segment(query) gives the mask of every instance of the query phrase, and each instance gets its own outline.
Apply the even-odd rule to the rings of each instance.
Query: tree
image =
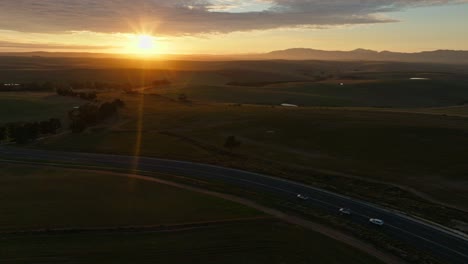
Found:
[[[18,144],[25,144],[31,142],[35,140],[39,137],[40,133],[40,127],[39,123],[35,122],[34,123],[14,124],[9,124],[8,126],[9,131],[11,131],[11,139]]]
[[[60,129],[62,125],[60,119],[54,118],[52,118],[47,121],[42,121],[39,123],[40,131],[41,134],[56,134],[58,129]]]
[[[242,143],[234,136],[229,136],[226,140],[224,146],[224,147],[229,149],[232,152],[234,148],[236,148],[240,147]]]
[[[40,133],[43,134],[48,134],[51,129],[49,121],[42,121],[39,123],[40,129]]]
[[[61,96],[75,96],[75,93],[72,88],[68,87],[67,88],[63,87],[60,87],[56,89],[56,93]]]
[[[3,142],[5,143],[9,143],[12,142],[11,133],[11,131],[8,125],[4,128]]]
[[[125,106],[125,102],[120,99],[115,99],[113,102],[113,104],[119,108],[124,108]]]
[[[53,134],[56,134],[58,130],[62,128],[62,123],[60,119],[55,118],[51,118],[49,121],[50,129],[52,130],[48,131]]]

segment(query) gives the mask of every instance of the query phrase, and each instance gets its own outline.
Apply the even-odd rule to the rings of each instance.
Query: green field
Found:
[[[269,263],[273,264],[300,263],[382,263],[376,260],[342,244],[303,229],[275,222],[270,222],[233,224],[196,229],[157,233],[121,233],[85,234],[29,235],[3,236],[0,242],[2,256],[0,263],[144,263]]]
[[[194,161],[238,168],[291,179],[407,212],[452,227],[459,227],[458,221],[467,222],[468,200],[467,156],[468,136],[468,108],[464,105],[468,100],[468,76],[464,68],[457,66],[418,64],[307,61],[299,62],[277,61],[200,62],[192,61],[149,62],[102,59],[71,59],[51,58],[45,59],[11,59],[0,63],[0,80],[9,81],[12,75],[19,78],[11,81],[52,81],[64,83],[73,80],[124,83],[129,82],[143,88],[132,94],[116,89],[98,90],[100,102],[122,99],[126,106],[118,115],[79,134],[64,134],[36,142],[26,147],[45,149],[135,155]],[[86,102],[47,93],[20,93],[2,92],[0,97],[3,107],[0,122],[27,121],[55,117],[65,117],[69,107]],[[89,219],[86,226],[103,225],[109,221],[104,219],[100,224],[95,220],[111,218],[112,225],[160,223],[165,219],[156,212],[141,209],[151,205],[141,198],[129,216],[119,210],[123,207],[108,206],[109,200],[99,204],[77,204],[74,208],[87,208],[100,217]],[[233,135],[243,143],[231,153],[224,147],[226,138]],[[57,225],[61,226],[74,219],[84,220],[79,211],[74,211],[69,219],[57,214]],[[36,212],[26,216],[41,224],[47,223],[49,219]],[[155,88],[147,87],[151,82],[165,78],[172,84]],[[177,216],[163,212],[169,223],[177,220]],[[280,107],[281,103],[298,104],[297,108]],[[104,179],[95,189],[108,188]],[[178,99],[184,93],[189,99],[183,102]],[[103,215],[123,215],[118,217],[101,217]],[[428,80],[409,80],[414,77],[423,78]],[[131,217],[144,212],[144,217]],[[128,198],[119,202],[126,205]],[[112,211],[101,211],[103,206]],[[15,67],[6,67],[12,62]],[[51,215],[54,210],[46,209]]]
[[[409,110],[411,111],[438,115],[446,115],[455,116],[468,117],[468,105],[465,105],[461,106],[444,107],[434,108],[413,109]]]
[[[121,226],[158,225],[220,220],[259,216],[259,212],[234,203],[200,194],[175,188],[157,183],[95,172],[52,168],[42,168],[2,164],[0,172],[0,210],[2,216],[0,220],[0,231],[23,230],[30,230],[50,228],[117,227]]]
[[[67,115],[67,112],[75,106],[83,105],[83,101],[78,99],[58,96],[52,93],[42,93],[20,92],[0,92],[0,123],[19,122],[40,121],[47,120],[51,118],[59,118],[64,120]]]
[[[334,171],[379,181],[389,182],[414,189],[445,202],[463,206],[468,202],[466,173],[467,169],[466,154],[468,123],[466,117],[402,112],[402,111],[343,108],[301,108],[293,109],[262,106],[196,103],[184,104],[153,95],[145,95],[142,100],[139,96],[118,96],[127,102],[127,107],[117,125],[81,134],[64,136],[40,143],[39,147],[80,151],[96,151],[109,153],[136,154],[138,136],[141,131],[141,148],[138,153],[142,155],[178,159],[186,159],[214,163],[230,163],[242,168],[246,161],[219,155],[213,148],[222,150],[225,138],[230,135],[236,135],[244,144],[234,152],[241,155],[250,157],[246,162],[253,163],[260,159],[278,165]]]
[[[284,102],[304,106],[393,107],[435,107],[456,105],[468,101],[468,92],[466,88],[468,81],[466,67],[453,65],[385,62],[284,61],[146,61],[126,59],[94,58],[2,57],[0,63],[0,83],[37,82],[51,82],[66,83],[71,81],[92,82],[130,83],[137,87],[146,87],[155,80],[166,79],[173,83],[168,87],[160,88],[150,91],[174,97],[181,93],[186,93],[191,99],[211,102],[278,105]],[[414,77],[427,78],[421,81],[409,80]]]
[[[322,263],[381,263],[373,258],[348,246],[318,234],[280,222],[272,218],[258,219],[262,213],[228,201],[157,183],[127,177],[111,173],[59,168],[38,167],[2,164],[0,175],[0,211],[2,216],[0,222],[0,263],[218,263],[309,263],[315,261]]]
[[[197,85],[189,86],[175,86],[164,89],[155,89],[151,92],[162,94],[175,98],[178,94],[185,93],[193,100],[210,102],[272,105],[279,105],[283,103],[295,104],[301,106],[356,107],[391,107],[395,108],[410,107],[435,107],[456,105],[468,99],[467,81],[462,79],[415,81],[410,80],[403,76],[399,76],[394,79],[369,79],[360,81],[343,79],[321,82],[297,82],[255,86],[252,82],[252,86],[201,86]]]

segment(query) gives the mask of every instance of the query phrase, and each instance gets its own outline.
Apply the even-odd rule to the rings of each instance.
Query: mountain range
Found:
[[[301,48],[297,48],[293,49],[274,51],[260,56],[266,59],[302,60],[326,60],[347,61],[351,60],[356,61],[388,61],[411,62],[441,63],[456,64],[468,64],[468,51],[444,50],[429,51],[412,53],[408,53],[385,51],[380,52],[371,50],[362,49],[358,49],[350,51],[329,51]]]

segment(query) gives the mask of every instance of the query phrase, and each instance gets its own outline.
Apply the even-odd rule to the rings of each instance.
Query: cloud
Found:
[[[4,48],[13,49],[26,49],[49,50],[51,49],[56,50],[103,50],[108,49],[113,47],[105,46],[83,45],[71,45],[53,44],[31,43],[21,43],[6,41],[0,41],[0,49]]]
[[[28,32],[49,32],[89,31],[107,33],[131,33],[141,31],[152,31],[161,35],[183,35],[205,33],[226,33],[236,31],[244,31],[268,29],[302,27],[318,27],[355,24],[385,23],[396,21],[382,14],[416,7],[464,3],[468,3],[468,0],[241,0],[237,1],[229,0],[97,0],[0,0],[0,29]],[[237,8],[240,12],[229,12]],[[258,12],[258,6],[265,8]]]

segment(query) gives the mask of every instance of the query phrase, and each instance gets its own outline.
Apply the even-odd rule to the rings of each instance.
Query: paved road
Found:
[[[468,238],[441,228],[375,205],[298,183],[281,179],[244,171],[202,164],[142,157],[137,159],[135,157],[98,154],[59,152],[0,147],[0,159],[41,160],[51,162],[67,162],[84,165],[97,164],[108,167],[129,169],[133,168],[141,170],[172,174],[199,179],[210,180],[221,180],[222,182],[245,188],[250,190],[266,192],[286,200],[291,200],[315,208],[321,208],[328,211],[332,214],[337,214],[340,207],[350,208],[353,212],[351,216],[343,216],[354,222],[384,233],[400,241],[408,243],[419,249],[430,253],[437,258],[447,263],[454,264],[468,264]],[[377,218],[385,220],[385,225],[381,227],[375,226],[369,223],[369,218]],[[306,195],[310,198],[304,202],[296,198],[297,193]]]

